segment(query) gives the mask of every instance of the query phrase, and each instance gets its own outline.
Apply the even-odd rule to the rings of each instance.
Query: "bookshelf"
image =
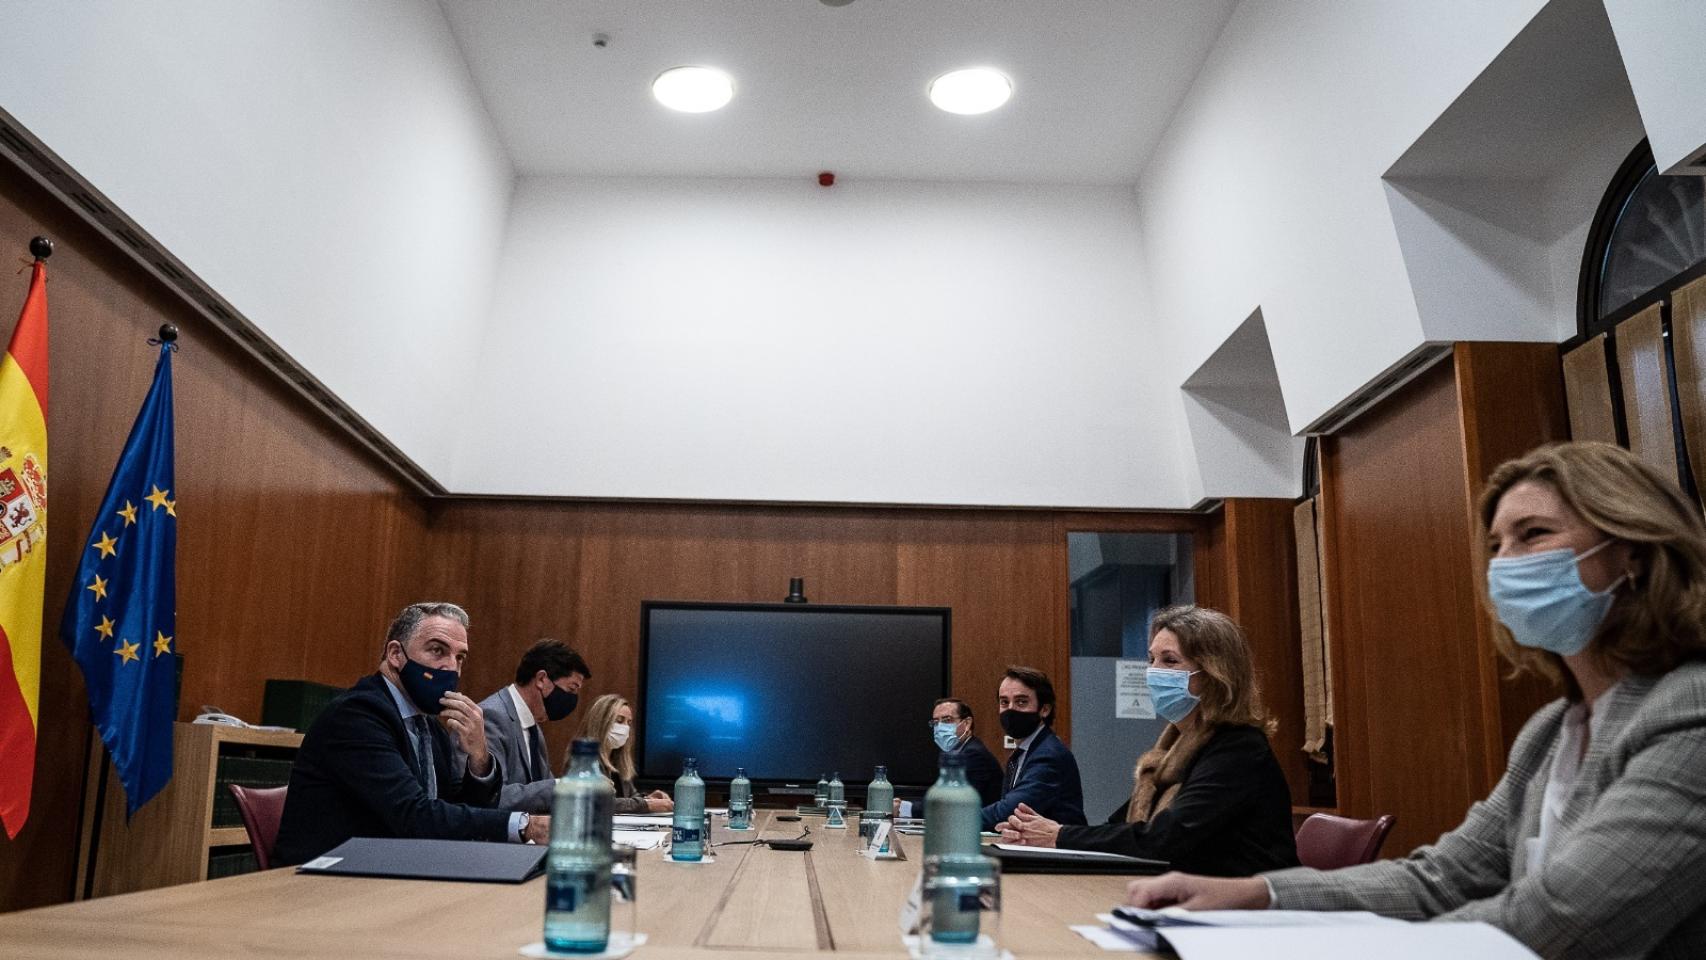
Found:
[[[91,756],[86,789],[75,896],[78,900],[204,880],[210,877],[253,870],[248,837],[221,782],[221,760],[228,778],[244,783],[282,772],[287,779],[288,765],[302,741],[302,734],[205,724],[178,723],[174,725],[174,778],[127,823],[124,790],[109,763],[105,803],[97,805],[101,767],[107,761],[97,742]],[[98,844],[92,844],[98,828]]]

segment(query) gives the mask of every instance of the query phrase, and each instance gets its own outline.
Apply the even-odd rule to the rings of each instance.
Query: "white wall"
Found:
[[[48,5],[0,0],[0,103],[418,463],[442,480],[447,478],[453,446],[444,435],[466,400],[468,357],[486,308],[512,180],[510,167],[437,5],[403,0],[159,0],[143,3],[109,0]],[[180,362],[195,363],[193,343]]]
[[[1643,136],[1642,122],[1601,0],[1552,0],[1400,158],[1386,174],[1392,214],[1426,338],[1437,341],[1472,340],[1562,341],[1575,334],[1577,285],[1586,233],[1606,187],[1624,157]]]
[[[1660,172],[1706,174],[1706,69],[1706,8],[1697,0],[1603,0],[1619,43]]]
[[[454,479],[455,488],[480,493],[826,501],[1174,507],[1187,505],[1179,467],[1177,426],[1147,313],[1135,199],[1122,188],[844,182],[829,190],[801,181],[524,180],[517,187],[490,329]]]
[[[1382,175],[1539,9],[1541,0],[1438,0],[1423,4],[1396,4],[1380,0],[1246,0],[1237,9],[1140,181],[1139,191],[1156,311],[1176,367],[1174,383],[1199,365],[1254,309],[1262,310],[1292,430],[1307,425],[1423,341],[1423,331],[1389,210]]]

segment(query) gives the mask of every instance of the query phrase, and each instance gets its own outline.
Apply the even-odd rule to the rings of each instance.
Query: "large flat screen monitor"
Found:
[[[946,608],[780,604],[722,604],[649,601],[642,605],[639,763],[642,777],[654,780],[677,777],[685,757],[695,757],[706,780],[727,780],[742,766],[756,784],[814,783],[820,774],[838,771],[850,785],[868,782],[877,764],[887,764],[891,781],[902,786],[927,785],[935,780],[937,755],[928,726],[933,703],[947,694],[950,671],[950,610]]]

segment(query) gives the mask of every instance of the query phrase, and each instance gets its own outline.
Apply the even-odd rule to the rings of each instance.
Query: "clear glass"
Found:
[[[703,858],[705,843],[705,786],[697,771],[697,760],[688,757],[684,764],[684,771],[675,783],[671,846],[671,858],[678,861],[697,861]]]
[[[999,864],[994,859],[981,856],[945,855],[925,857],[921,882],[920,951],[926,957],[992,958],[1000,956],[1000,930],[1001,902]]]
[[[612,857],[612,816],[615,790],[598,768],[596,751],[574,753],[569,771],[554,785],[551,832],[547,854],[547,874],[543,940],[550,951],[564,953],[599,953],[606,948],[610,933]]]
[[[612,848],[611,881],[610,938],[613,943],[632,943],[637,929],[637,849],[627,844],[614,844]]]
[[[925,853],[927,857],[948,855],[975,856],[979,853],[982,819],[982,802],[977,790],[966,780],[964,756],[957,754],[942,754],[939,780],[927,792],[925,798]]]
[[[737,768],[737,776],[731,781],[729,796],[729,828],[733,830],[751,830],[752,794],[752,784],[746,776],[743,768]]]
[[[827,788],[827,801],[828,812],[825,827],[833,829],[844,829],[846,825],[846,815],[845,786],[837,771],[832,775]]]

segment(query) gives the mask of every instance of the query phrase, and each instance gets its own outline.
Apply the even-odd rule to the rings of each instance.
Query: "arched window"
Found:
[[[1609,400],[1609,424],[1617,442],[1630,447],[1657,466],[1673,467],[1684,490],[1699,499],[1695,464],[1690,456],[1690,427],[1678,379],[1673,311],[1675,293],[1706,276],[1706,177],[1660,175],[1649,145],[1644,139],[1624,161],[1603,197],[1589,231],[1579,283],[1577,335],[1564,345],[1567,368],[1570,356],[1582,356],[1591,372],[1596,354],[1605,360],[1599,395]],[[1646,392],[1626,384],[1618,357],[1627,350],[1632,371],[1636,362],[1659,375],[1663,393],[1652,391],[1653,378],[1646,378]],[[1702,340],[1695,308],[1690,307],[1682,330],[1691,349],[1685,354],[1694,364],[1692,346]],[[1697,412],[1701,398],[1691,393],[1686,404]],[[1699,389],[1699,378],[1691,376],[1685,384],[1690,391]],[[1640,426],[1639,442],[1632,443],[1632,423]],[[1597,405],[1585,400],[1583,409],[1591,412]],[[1581,355],[1579,348],[1599,351],[1603,353]],[[1698,434],[1693,447],[1706,447]]]
[[[1648,142],[1643,139],[1625,161],[1604,195],[1590,230],[1579,283],[1578,332],[1583,337],[1613,329],[1619,321],[1664,298],[1671,290],[1706,273],[1706,176],[1660,176]]]

